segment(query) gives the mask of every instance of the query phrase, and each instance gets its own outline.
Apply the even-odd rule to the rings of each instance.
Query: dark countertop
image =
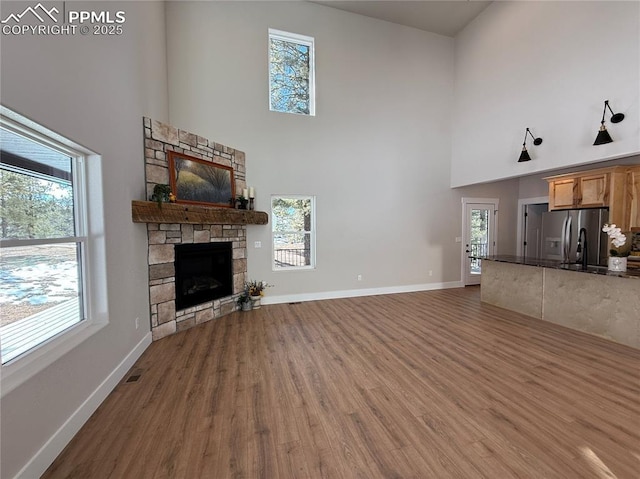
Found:
[[[548,268],[559,269],[584,273],[619,277],[626,278],[640,279],[640,269],[630,269],[626,272],[620,273],[608,271],[605,266],[588,266],[584,270],[580,264],[569,264],[556,260],[538,259],[512,255],[494,255],[496,256],[478,257],[476,259],[516,264]]]

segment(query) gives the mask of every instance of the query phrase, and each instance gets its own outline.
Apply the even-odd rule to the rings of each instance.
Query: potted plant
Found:
[[[253,303],[253,309],[259,309],[261,306],[261,298],[264,294],[264,290],[270,286],[267,282],[261,281],[252,280],[245,283],[245,291],[247,291]]]
[[[253,303],[251,298],[247,290],[245,290],[237,299],[236,301],[239,307],[242,311],[250,311],[252,308]]]
[[[172,196],[175,201],[175,196],[172,194],[170,185],[164,184],[156,184],[154,187],[152,196],[149,200],[157,202],[159,207],[161,208],[163,202],[167,202],[171,201]]]
[[[618,272],[625,272],[627,269],[627,258],[630,254],[631,250],[631,242],[627,241],[630,235],[626,235],[614,224],[609,225],[605,224],[602,230],[604,232],[608,235],[611,240],[611,247],[609,251],[608,266],[608,270]]]
[[[248,199],[241,195],[240,194],[237,198],[238,205],[238,209],[246,210],[247,209]]]

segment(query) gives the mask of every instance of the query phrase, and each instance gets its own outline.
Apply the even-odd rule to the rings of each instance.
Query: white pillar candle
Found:
[[[249,189],[245,188],[244,187],[242,195],[244,198],[248,198],[248,190]]]
[[[249,190],[249,198],[255,198],[255,192],[254,187],[250,187]]]

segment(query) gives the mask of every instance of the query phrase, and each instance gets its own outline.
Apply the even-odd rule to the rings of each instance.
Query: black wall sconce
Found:
[[[524,162],[532,160],[526,148],[526,143],[527,135],[531,135],[533,139],[533,144],[537,146],[543,142],[542,138],[536,138],[531,132],[529,128],[526,128],[522,149],[518,162]]]
[[[605,123],[605,118],[606,110],[608,107],[612,115],[610,121],[613,123],[618,123],[624,120],[625,115],[621,113],[614,113],[609,104],[608,100],[605,100],[600,129],[594,142],[593,146],[605,144],[613,142],[613,140],[610,135],[606,128]]]

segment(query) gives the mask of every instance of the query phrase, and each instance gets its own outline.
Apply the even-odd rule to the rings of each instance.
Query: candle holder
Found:
[[[249,198],[249,210],[254,210],[254,198]]]

